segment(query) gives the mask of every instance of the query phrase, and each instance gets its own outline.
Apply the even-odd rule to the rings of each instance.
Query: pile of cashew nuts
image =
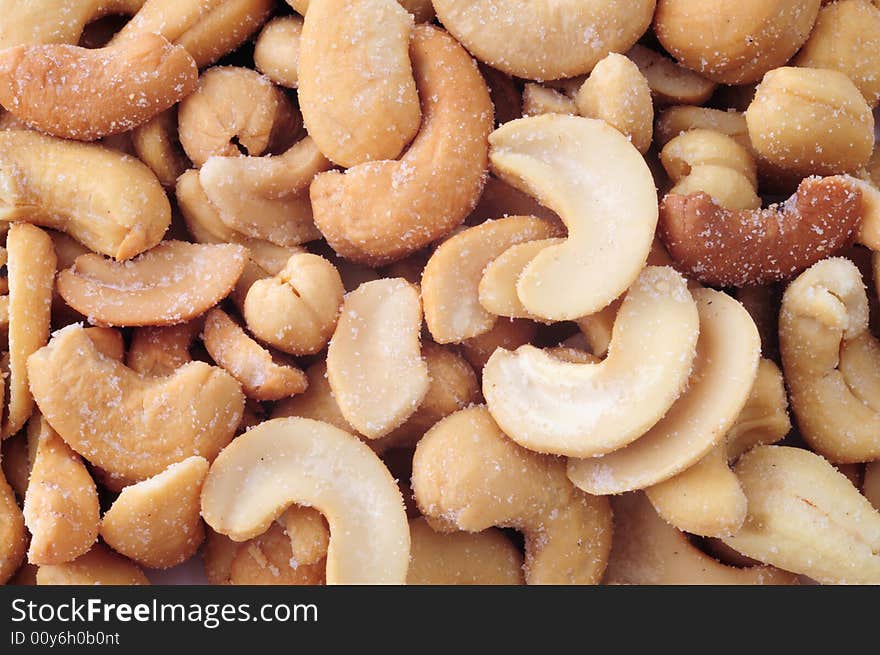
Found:
[[[867,0],[286,0],[0,0],[0,436],[0,584],[149,584],[148,572],[196,562],[211,584],[880,584],[880,188],[880,151],[875,146],[874,110],[880,103],[880,4]]]

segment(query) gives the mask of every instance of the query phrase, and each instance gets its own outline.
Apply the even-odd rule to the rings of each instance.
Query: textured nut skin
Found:
[[[195,88],[198,73],[195,62],[185,49],[171,44],[160,35],[146,34],[123,44],[94,50],[65,45],[20,46],[0,52],[0,103],[31,127],[55,136],[86,141],[92,141],[105,136],[125,132],[146,122],[190,94]]]
[[[654,18],[654,30],[664,48],[684,65],[717,82],[728,84],[743,84],[759,80],[765,72],[782,65],[792,57],[809,36],[820,7],[820,0],[659,0]]]
[[[796,194],[783,204],[762,210],[733,211],[715,204],[708,194],[668,195],[661,201],[659,234],[678,268],[701,282],[718,286],[744,286],[768,283],[789,278],[822,258],[832,254],[852,240],[861,218],[861,193],[848,184],[845,178],[837,176],[826,178],[808,178],[801,183]]]

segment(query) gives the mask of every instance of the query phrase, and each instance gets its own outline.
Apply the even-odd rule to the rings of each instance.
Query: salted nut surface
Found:
[[[875,123],[880,105],[880,3],[870,0],[61,0],[0,2],[0,583],[52,585],[172,582],[244,585],[880,584],[880,261],[880,154]]]

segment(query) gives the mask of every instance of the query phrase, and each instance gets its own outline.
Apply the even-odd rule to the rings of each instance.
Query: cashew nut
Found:
[[[697,306],[681,276],[669,267],[647,267],[629,290],[618,314],[607,358],[598,364],[575,364],[562,362],[532,346],[524,346],[512,352],[498,348],[490,358],[483,371],[483,392],[492,415],[504,432],[521,445],[536,451],[578,457],[590,457],[612,452],[641,437],[668,411],[684,388],[691,370],[700,329]]]
[[[126,365],[143,376],[165,376],[173,374],[176,370],[191,361],[190,349],[202,326],[201,321],[196,320],[171,326],[134,328],[126,359]],[[98,348],[107,355],[106,350]],[[114,358],[121,361],[122,357]]]
[[[294,89],[298,87],[298,64],[303,25],[303,19],[298,16],[280,16],[269,21],[263,28],[256,40],[253,58],[256,69],[276,84]]]
[[[283,585],[315,585],[324,584],[326,565],[323,559],[311,564],[300,564],[292,554],[291,539],[286,535],[282,526],[275,522],[266,532],[243,544],[231,543],[236,550],[233,558],[229,564],[228,583],[235,585],[253,585],[258,584]]]
[[[726,111],[704,107],[685,106],[669,107],[661,112],[657,119],[654,133],[655,141],[660,148],[675,137],[692,129],[704,129],[722,133],[732,138],[751,152],[751,145],[744,115],[735,111]]]
[[[210,470],[202,491],[202,515],[212,528],[237,540],[245,540],[260,534],[293,502],[313,506],[327,518],[330,528],[326,576],[328,584],[405,583],[410,548],[409,531],[402,498],[396,484],[387,469],[370,449],[355,437],[328,424],[301,418],[283,418],[265,422],[236,439],[220,454]]]
[[[551,114],[512,121],[490,134],[490,159],[494,172],[505,181],[533,196],[560,216],[568,228],[568,238],[563,244],[546,248],[526,267],[517,284],[518,295],[524,306],[536,316],[550,320],[570,320],[598,311],[624,292],[640,273],[650,249],[657,220],[657,204],[653,178],[641,155],[621,134],[600,120]]]
[[[172,108],[159,114],[150,120],[134,129],[131,134],[133,148],[138,158],[150,168],[165,188],[173,188],[178,178],[190,167],[190,163],[182,149],[177,132],[177,112]]]
[[[554,89],[546,87],[536,83],[527,82],[523,91],[522,102],[522,116],[533,116],[548,113],[568,114],[573,115],[577,114],[577,107],[573,99]]]
[[[734,460],[755,446],[771,444],[783,439],[791,429],[791,423],[787,411],[788,402],[784,386],[783,376],[777,365],[769,359],[761,359],[758,366],[757,374],[747,401],[725,439],[728,460]]]
[[[433,528],[445,532],[460,530],[478,532],[493,526],[516,528],[524,533],[526,544],[525,579],[528,584],[596,584],[602,576],[611,546],[611,514],[607,499],[585,495],[566,480],[563,460],[522,449],[505,436],[492,419],[484,405],[457,411],[436,424],[418,443],[413,460],[412,485],[419,508]]]
[[[180,368],[170,377],[146,378],[99,353],[81,326],[70,326],[56,333],[48,344],[28,358],[28,371],[35,400],[49,423],[73,449],[91,463],[110,473],[135,481],[142,480],[191,455],[200,455],[210,460],[228,443],[241,419],[244,400],[237,382],[224,371],[201,362],[192,362]]]
[[[716,87],[715,83],[688,69],[665,56],[641,45],[636,44],[626,53],[627,57],[635,63],[647,81],[654,99],[659,105],[701,105],[711,97]]]
[[[14,493],[2,472],[0,472],[0,584],[5,584],[18,569],[26,553],[27,547],[27,532],[21,511],[16,501]]]
[[[74,560],[60,564],[39,566],[36,576],[37,585],[148,585],[150,582],[139,567],[129,560],[98,542],[86,553]]]
[[[483,268],[478,289],[479,304],[490,314],[509,317],[534,319],[519,299],[517,292],[517,283],[525,267],[544,249],[550,246],[559,245],[565,240],[556,238],[527,241],[511,246]]]
[[[145,0],[93,0],[85,2],[81,0],[51,0],[39,3],[21,2],[17,0],[0,0],[0,14],[5,18],[0,25],[0,50],[24,44],[63,43],[76,44],[80,39],[84,28],[89,24],[105,16],[118,13],[133,16],[142,6]]]

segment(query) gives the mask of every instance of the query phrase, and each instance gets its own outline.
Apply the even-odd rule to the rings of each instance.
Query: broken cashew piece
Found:
[[[31,127],[54,136],[92,142],[108,135],[126,132],[146,122],[187,96],[195,89],[198,75],[196,64],[186,50],[155,34],[145,34],[129,41],[96,50],[61,44],[20,46],[0,52],[0,104]]]
[[[38,568],[36,575],[37,585],[150,585],[149,581],[141,569],[137,565],[98,542],[86,553],[72,561],[54,565],[43,565]]]
[[[701,105],[709,100],[717,85],[693,71],[679,64],[672,59],[644,46],[636,44],[625,55],[637,65],[649,85],[654,101],[661,105]]]
[[[134,158],[98,145],[71,142],[30,131],[6,130],[0,133],[0,221],[32,223],[65,232],[92,250],[121,260],[130,258],[156,245],[170,224],[171,212],[167,196],[151,170]]]
[[[203,457],[193,456],[173,464],[157,475],[124,488],[102,518],[100,530],[101,538],[117,552],[144,566],[152,568],[168,568],[187,560],[194,554],[204,539],[204,530],[200,514],[200,491],[210,465]]]
[[[701,282],[716,286],[738,286],[760,285],[788,278],[838,250],[849,242],[857,231],[862,215],[861,192],[842,175],[824,178],[810,177],[802,181],[795,195],[781,205],[773,205],[766,209],[734,211],[715,204],[709,194],[702,192],[685,196],[669,194],[661,202],[659,233],[677,267]]]
[[[634,281],[643,267],[651,246],[657,219],[657,201],[653,178],[641,155],[625,137],[602,121],[578,117],[551,114],[516,120],[501,127],[490,135],[490,160],[494,172],[506,182],[533,196],[560,216],[569,230],[565,243],[542,250],[524,270],[517,284],[518,295],[524,306],[535,316],[555,321],[576,319],[600,310],[624,292]]]
[[[575,485],[589,493],[605,495],[615,494],[651,486],[673,477],[695,464],[721,442],[746,403],[756,375],[760,352],[760,340],[754,323],[744,308],[735,300],[722,292],[706,289],[694,289],[691,293],[695,299],[700,321],[694,366],[687,383],[687,387],[658,422],[628,445],[604,456],[585,459],[568,459],[568,477]],[[607,362],[615,355],[616,344],[613,340]],[[638,357],[631,349],[621,344],[621,349]],[[644,398],[641,394],[636,407],[641,407]],[[626,300],[621,310],[621,317],[626,305]]]
[[[686,385],[694,359],[700,327],[697,305],[687,288],[684,278],[670,267],[647,267],[629,290],[618,314],[607,358],[597,364],[577,364],[563,362],[532,346],[523,346],[513,352],[498,348],[490,358],[483,371],[483,391],[489,410],[503,431],[521,445],[534,451],[576,457],[593,457],[620,449],[643,435],[666,414]]]
[[[417,410],[430,385],[427,366],[421,356],[420,339],[422,312],[418,292],[414,286],[399,278],[390,278],[365,283],[345,297],[337,326],[329,345],[327,355],[328,380],[340,409],[348,422],[367,438],[375,439],[385,435],[400,425]]]
[[[357,438],[328,424],[301,418],[287,418],[267,421],[240,436],[221,453],[210,469],[202,491],[202,514],[211,528],[239,541],[260,535],[292,503],[313,506],[327,518],[330,528],[326,576],[328,584],[403,584],[406,579],[410,547],[409,530],[402,497],[393,478],[379,458]]]
[[[418,443],[413,460],[412,486],[419,508],[433,528],[445,532],[457,531],[480,532],[492,526],[515,528],[524,534],[526,543],[525,577],[527,584],[597,584],[603,574],[611,544],[611,513],[607,499],[584,494],[571,485],[565,476],[563,460],[522,449],[503,434],[484,406],[475,406],[452,414],[435,425]]]
[[[120,363],[99,353],[81,326],[73,325],[56,332],[48,344],[28,358],[28,370],[34,398],[49,423],[71,447],[88,461],[109,473],[134,481],[142,480],[161,472],[169,465],[192,455],[201,455],[210,461],[230,441],[242,417],[244,400],[237,382],[223,370],[200,362],[189,363],[166,377],[144,377]]]
[[[823,584],[877,584],[880,580],[880,514],[846,477],[819,455],[801,449],[779,446],[759,446],[743,456],[734,468],[748,500],[748,514],[744,525],[735,535],[722,539],[725,543],[744,555],[814,579]]]
[[[77,258],[74,266],[59,273],[57,283],[58,291],[66,303],[97,325],[115,326],[172,325],[188,321],[202,314],[229,294],[245,266],[246,250],[242,246],[231,244],[192,244],[180,241],[166,241],[130,262],[114,262],[92,253]]]

